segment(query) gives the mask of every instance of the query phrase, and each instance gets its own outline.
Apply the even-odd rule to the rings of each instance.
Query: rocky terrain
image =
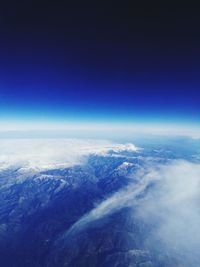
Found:
[[[77,164],[73,166],[60,168],[42,169],[28,168],[24,166],[10,166],[0,170],[0,261],[3,266],[23,267],[24,266],[37,267],[70,266],[76,267],[83,266],[123,267],[127,266],[148,267],[189,267],[188,263],[183,260],[179,248],[166,247],[159,239],[151,238],[151,244],[148,238],[156,228],[158,222],[145,220],[142,216],[138,216],[138,203],[142,202],[155,185],[154,179],[150,182],[145,180],[152,166],[168,165],[175,160],[179,160],[179,153],[173,153],[167,150],[155,149],[146,148],[135,152],[127,150],[119,151],[110,150],[107,154],[90,154],[84,164]],[[197,264],[199,257],[195,252],[192,258],[192,263]],[[197,161],[197,157],[193,157],[193,161]]]

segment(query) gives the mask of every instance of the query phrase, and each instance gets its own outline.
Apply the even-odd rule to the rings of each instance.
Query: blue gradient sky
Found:
[[[7,121],[19,120],[24,121],[43,121],[98,122],[134,122],[175,123],[200,125],[200,79],[199,75],[200,59],[200,38],[198,13],[193,9],[140,9],[136,10],[115,8],[116,9],[78,8],[70,8],[63,4],[52,5],[42,1],[32,5],[27,3],[17,6],[13,4],[12,8],[2,18],[0,28],[1,32],[0,53],[0,120]]]
[[[76,70],[70,75],[71,70],[67,73],[61,75],[58,70],[52,70],[45,74],[46,70],[45,67],[39,71],[33,67],[24,65],[15,68],[18,70],[13,70],[1,71],[9,77],[3,77],[0,82],[0,108],[1,118],[13,118],[32,119],[73,120],[100,121],[104,120],[125,121],[164,121],[168,122],[181,121],[199,123],[200,113],[199,81],[186,82],[172,79],[170,76],[161,78],[157,72],[152,74],[153,78],[148,74],[141,74],[141,77],[134,78],[134,73],[129,75],[128,79],[121,80],[118,75],[109,80],[102,79],[103,73],[98,73],[99,77],[93,79],[93,73],[91,79],[83,72]],[[88,78],[80,77],[81,75]]]

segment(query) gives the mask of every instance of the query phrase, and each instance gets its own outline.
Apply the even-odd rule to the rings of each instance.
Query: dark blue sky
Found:
[[[33,119],[92,121],[163,121],[194,122],[199,124],[200,108],[200,21],[198,8],[152,8],[95,7],[68,6],[59,1],[55,3],[43,1],[21,1],[16,3],[10,2],[1,7],[0,34],[0,118],[21,119]]]

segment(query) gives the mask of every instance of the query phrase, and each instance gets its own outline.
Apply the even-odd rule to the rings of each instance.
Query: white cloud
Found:
[[[85,227],[90,223],[96,220],[100,219],[113,213],[125,207],[130,206],[130,208],[133,204],[133,200],[135,200],[137,196],[143,192],[148,185],[152,177],[149,175],[146,176],[141,179],[142,174],[143,176],[143,172],[141,169],[136,175],[138,179],[138,183],[136,184],[131,185],[120,191],[115,193],[110,197],[103,201],[87,214],[85,215],[79,220],[66,232],[65,237],[74,232],[82,230]]]
[[[199,227],[200,223],[200,210],[199,206],[200,202],[200,165],[182,161],[175,161],[174,163],[168,166],[163,166],[154,172],[154,178],[158,180],[156,184],[143,200],[138,207],[137,212],[138,217],[146,223],[155,225],[156,227],[147,239],[147,243],[158,246],[159,242],[166,249],[170,252],[171,256],[177,255],[181,260],[186,262],[186,266],[195,266],[197,257],[199,261],[200,237]]]
[[[101,153],[106,154],[109,150],[118,151],[128,150],[135,151],[138,149],[132,144],[116,144],[109,141],[103,140],[70,139],[0,139],[0,169],[1,169],[14,165],[18,164],[21,166],[36,168],[49,168],[57,166],[59,167],[82,163],[84,159],[84,157],[92,153]]]
[[[100,219],[113,213],[125,207],[134,208],[133,219],[137,218],[141,225],[146,225],[146,234],[146,243],[150,250],[159,248],[169,254],[171,258],[175,257],[182,262],[185,262],[186,266],[197,266],[200,259],[199,253],[200,245],[200,230],[199,232],[200,218],[200,164],[196,164],[184,161],[175,161],[167,165],[152,166],[146,175],[142,171],[137,174],[138,182],[137,186],[132,184],[128,187],[114,194],[110,197],[102,202],[90,212],[85,215],[70,228],[64,236],[65,238],[69,235],[80,231],[96,220]],[[152,231],[148,232],[152,225],[154,226]],[[141,198],[136,198],[140,195],[144,196]]]

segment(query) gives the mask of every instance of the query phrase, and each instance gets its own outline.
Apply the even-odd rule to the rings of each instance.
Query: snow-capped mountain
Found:
[[[180,157],[180,148],[176,149],[170,145],[167,149],[160,150],[159,145],[150,147],[145,145],[141,150],[131,144],[116,144],[106,141],[95,141],[73,140],[56,140],[51,144],[52,140],[45,140],[42,146],[42,140],[34,141],[35,150],[30,151],[29,147],[30,141],[15,141],[7,146],[1,144],[0,195],[0,259],[3,266],[13,266],[18,267],[29,266],[33,267],[74,266],[127,266],[154,267],[161,266],[172,267],[175,262],[177,266],[198,266],[200,238],[198,232],[198,226],[200,222],[199,204],[200,170],[196,145],[191,151],[184,154],[184,147]],[[12,157],[12,151],[19,149]]]

